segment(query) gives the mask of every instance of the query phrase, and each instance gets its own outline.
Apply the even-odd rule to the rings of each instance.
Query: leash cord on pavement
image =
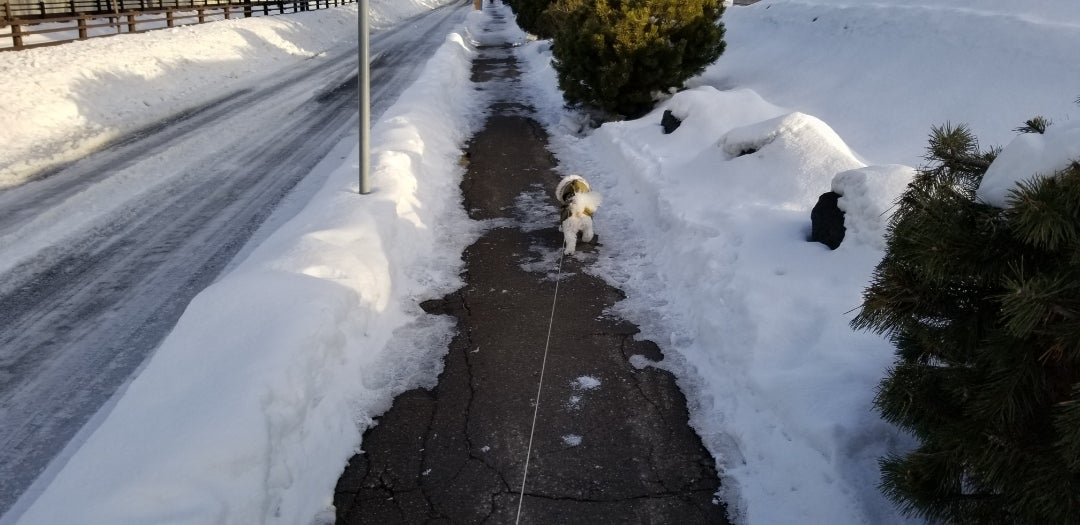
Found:
[[[536,425],[541,393],[551,337],[555,308],[556,307],[562,266],[565,253],[565,243],[560,249],[560,256],[555,289],[544,350],[532,421],[528,444],[523,476],[520,492],[515,525],[520,524],[521,513],[529,467],[529,463]]]

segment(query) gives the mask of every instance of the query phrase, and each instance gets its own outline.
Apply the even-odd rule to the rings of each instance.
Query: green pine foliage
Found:
[[[511,0],[506,3],[512,8],[515,13],[517,24],[524,30],[545,39],[555,36],[552,28],[544,14],[555,0]]]
[[[547,10],[548,23],[554,30],[553,55],[561,89],[567,102],[630,117],[640,116],[653,108],[656,93],[682,87],[687,79],[700,73],[721,55],[725,47],[723,25],[719,22],[725,8],[721,0],[558,0]]]
[[[913,452],[882,459],[882,490],[907,513],[933,522],[987,524],[1080,524],[1080,163],[1047,177],[1032,179],[1014,189],[1004,210],[975,201],[975,192],[996,151],[982,151],[966,127],[945,125],[932,131],[927,166],[920,171],[902,198],[887,232],[887,252],[876,269],[853,327],[887,334],[897,347],[897,361],[880,385],[875,403],[884,418],[914,434],[920,444]]]
[[[1024,133],[1034,133],[1043,134],[1052,123],[1049,119],[1041,116],[1037,116],[1026,121],[1024,125],[1014,129],[1015,132]]]

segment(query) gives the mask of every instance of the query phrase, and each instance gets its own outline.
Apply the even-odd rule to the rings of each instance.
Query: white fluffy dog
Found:
[[[565,245],[564,254],[569,255],[575,252],[578,234],[581,233],[581,240],[586,243],[591,242],[594,236],[593,222],[592,217],[602,201],[600,194],[592,191],[587,181],[579,175],[570,175],[562,178],[555,190],[555,196],[561,205],[560,216],[561,224],[560,228],[564,235]]]

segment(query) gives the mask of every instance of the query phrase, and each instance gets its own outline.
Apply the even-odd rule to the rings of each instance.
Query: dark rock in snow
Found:
[[[752,154],[756,153],[760,149],[749,146],[740,150],[736,156],[735,154],[733,158],[734,158]]]
[[[666,110],[663,114],[661,124],[664,134],[669,134],[676,130],[681,125],[682,121],[673,115],[670,110]]]
[[[844,238],[846,230],[844,226],[844,212],[838,208],[838,199],[842,196],[831,191],[821,195],[811,214],[812,227],[810,241],[822,243],[834,250],[839,247]]]

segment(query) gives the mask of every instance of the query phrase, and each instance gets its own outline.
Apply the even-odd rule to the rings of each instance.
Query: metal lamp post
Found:
[[[370,166],[370,79],[369,56],[369,26],[368,22],[369,0],[359,0],[359,50],[358,54],[359,68],[358,80],[359,96],[359,114],[360,180],[359,190],[360,194],[367,194],[371,191],[369,178]]]

